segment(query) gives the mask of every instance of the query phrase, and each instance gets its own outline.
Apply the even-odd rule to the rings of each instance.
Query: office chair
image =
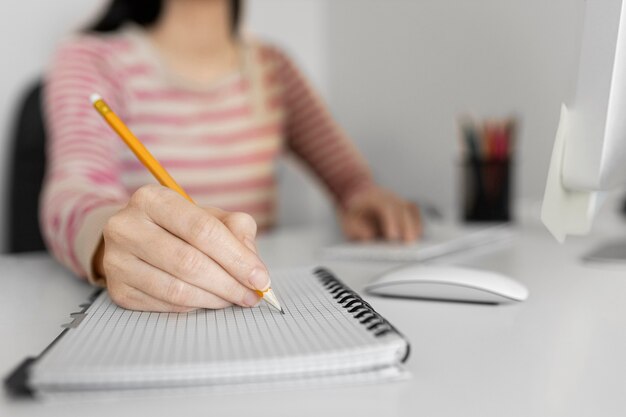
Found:
[[[45,170],[45,147],[46,137],[41,106],[42,98],[42,84],[40,81],[29,87],[21,102],[14,127],[10,155],[10,162],[8,190],[8,249],[9,253],[40,251],[46,250],[40,230],[38,217],[39,207],[39,197]]]

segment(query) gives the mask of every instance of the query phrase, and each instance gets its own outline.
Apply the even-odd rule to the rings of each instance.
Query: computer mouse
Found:
[[[490,271],[461,267],[438,265],[423,265],[419,264],[398,268],[387,272],[365,287],[368,293],[376,295],[404,298],[426,299],[463,302],[499,304],[524,301],[528,297],[529,293],[526,287],[520,283],[504,275]]]

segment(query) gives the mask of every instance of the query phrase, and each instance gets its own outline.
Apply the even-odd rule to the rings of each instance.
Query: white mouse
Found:
[[[484,303],[506,303],[524,301],[529,295],[527,288],[520,283],[506,276],[493,272],[468,268],[438,265],[421,265],[417,264],[392,270],[385,273],[366,287],[366,292],[377,295],[406,298],[428,299]]]

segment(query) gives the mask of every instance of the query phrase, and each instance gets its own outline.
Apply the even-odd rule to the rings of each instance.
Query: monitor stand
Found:
[[[562,104],[560,118],[553,149],[541,211],[541,219],[546,227],[560,243],[564,242],[567,235],[585,235],[589,233],[596,213],[601,201],[601,195],[597,192],[593,192],[567,189],[562,182],[563,161],[571,115],[566,106]]]
[[[607,265],[621,265],[626,266],[626,239],[622,240],[617,240],[601,244],[590,252],[582,257],[582,260],[586,262]]]

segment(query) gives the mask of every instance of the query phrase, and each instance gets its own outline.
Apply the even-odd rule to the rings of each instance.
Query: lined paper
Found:
[[[276,379],[294,375],[343,373],[396,364],[407,343],[394,332],[378,338],[330,295],[310,269],[273,272],[271,285],[284,310],[284,315],[263,303],[255,308],[232,307],[219,310],[199,310],[188,313],[155,313],[126,310],[114,304],[104,291],[87,311],[87,316],[76,329],[70,329],[34,367],[33,381],[43,387],[59,387],[67,389],[155,386],[247,381],[257,378]]]

